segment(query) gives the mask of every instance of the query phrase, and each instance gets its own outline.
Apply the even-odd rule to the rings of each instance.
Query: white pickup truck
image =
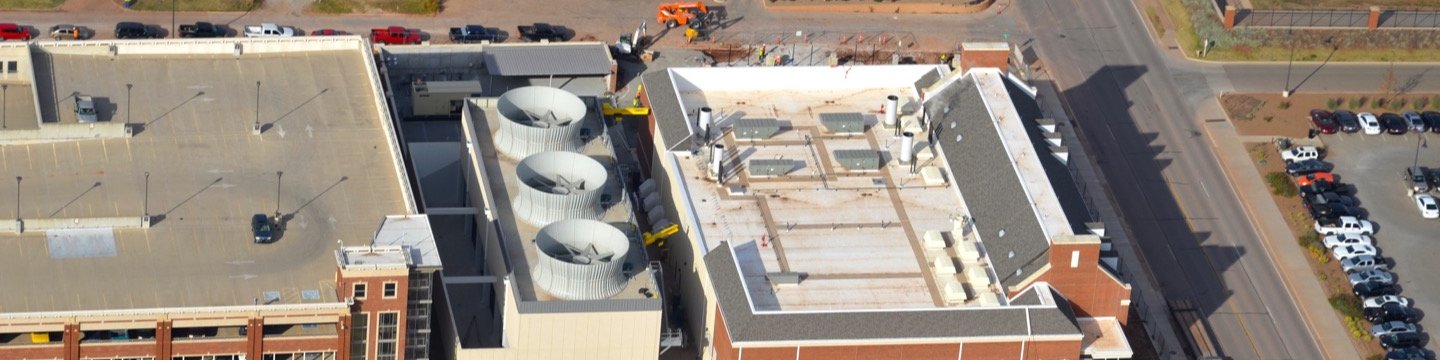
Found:
[[[1316,231],[1323,235],[1334,235],[1338,234],[1357,235],[1369,235],[1373,234],[1374,229],[1373,225],[1370,221],[1358,219],[1352,216],[1342,216],[1337,219],[1331,220],[1319,220],[1314,223],[1314,227]]]
[[[244,35],[247,37],[289,37],[296,36],[294,28],[287,26],[280,26],[273,23],[263,23],[259,25],[248,25],[244,27]]]

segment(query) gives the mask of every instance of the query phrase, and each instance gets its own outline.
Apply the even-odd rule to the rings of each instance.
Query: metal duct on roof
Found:
[[[587,110],[586,105],[576,96],[566,91],[556,88],[537,86],[530,86],[511,90],[501,95],[497,101],[497,111],[502,119],[495,140],[496,148],[501,152],[515,159],[522,159],[532,154],[545,151],[577,151],[583,144],[581,135]]]
[[[608,172],[601,163],[587,156],[576,153],[554,151],[534,154],[520,161],[516,168],[516,176],[521,185],[512,203],[517,217],[537,226],[541,226],[564,219],[599,219],[603,214],[601,196],[608,179]]]
[[[571,219],[554,222],[541,228],[536,236],[534,244],[537,253],[541,255],[533,270],[532,277],[537,287],[558,298],[569,300],[594,300],[608,298],[622,291],[627,282],[624,267],[630,244],[624,233],[609,224],[592,220]]]

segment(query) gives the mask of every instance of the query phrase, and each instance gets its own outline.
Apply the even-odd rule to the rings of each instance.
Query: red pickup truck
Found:
[[[12,23],[0,23],[0,39],[7,40],[18,40],[27,41],[32,39],[33,35],[28,28],[19,26],[19,25]]]
[[[387,28],[377,28],[371,30],[371,41],[377,43],[382,43],[388,45],[395,45],[418,44],[421,42],[420,31],[408,29],[400,26],[391,26]]]

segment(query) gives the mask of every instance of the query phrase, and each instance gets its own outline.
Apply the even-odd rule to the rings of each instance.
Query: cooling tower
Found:
[[[497,110],[501,119],[495,139],[496,149],[514,159],[522,159],[532,154],[545,151],[576,151],[582,146],[581,133],[586,113],[586,106],[578,97],[566,91],[555,88],[538,86],[520,87],[506,92],[497,99]]]
[[[593,220],[569,219],[555,222],[541,228],[534,241],[539,259],[533,270],[532,275],[535,285],[557,298],[569,300],[591,300],[608,298],[620,292],[628,282],[623,267],[630,243],[624,233],[609,224]]]
[[[517,217],[537,226],[544,226],[553,222],[566,219],[600,219],[603,213],[601,195],[608,178],[607,171],[601,163],[587,156],[571,152],[552,151],[537,153],[521,160],[516,169],[517,180],[521,185],[513,202],[514,212]]]

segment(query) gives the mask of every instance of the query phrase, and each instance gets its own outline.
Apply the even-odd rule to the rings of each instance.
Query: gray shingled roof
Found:
[[[691,134],[687,122],[686,112],[681,106],[670,75],[668,71],[655,71],[642,76],[641,81],[649,100],[652,115],[654,116],[659,135],[665,144],[664,148],[671,151],[688,149]]]
[[[484,62],[489,73],[493,75],[504,76],[589,75],[608,75],[611,69],[611,60],[608,47],[601,43],[589,44],[512,45],[508,46],[488,46],[483,48]]]
[[[1010,159],[980,92],[971,79],[967,77],[941,90],[926,103],[931,119],[937,119],[932,135],[947,162],[949,169],[974,220],[982,241],[1000,281],[1008,287],[1014,287],[1048,262],[1049,243]],[[1016,269],[1023,271],[1017,276]]]
[[[704,257],[716,294],[717,301],[732,342],[769,341],[861,340],[906,338],[947,338],[993,336],[1023,336],[1030,332],[1046,335],[1081,335],[1080,331],[1064,310],[1054,307],[1012,307],[901,311],[786,313],[755,314],[750,304],[729,243],[725,242]],[[1068,307],[1064,302],[1058,305]]]

